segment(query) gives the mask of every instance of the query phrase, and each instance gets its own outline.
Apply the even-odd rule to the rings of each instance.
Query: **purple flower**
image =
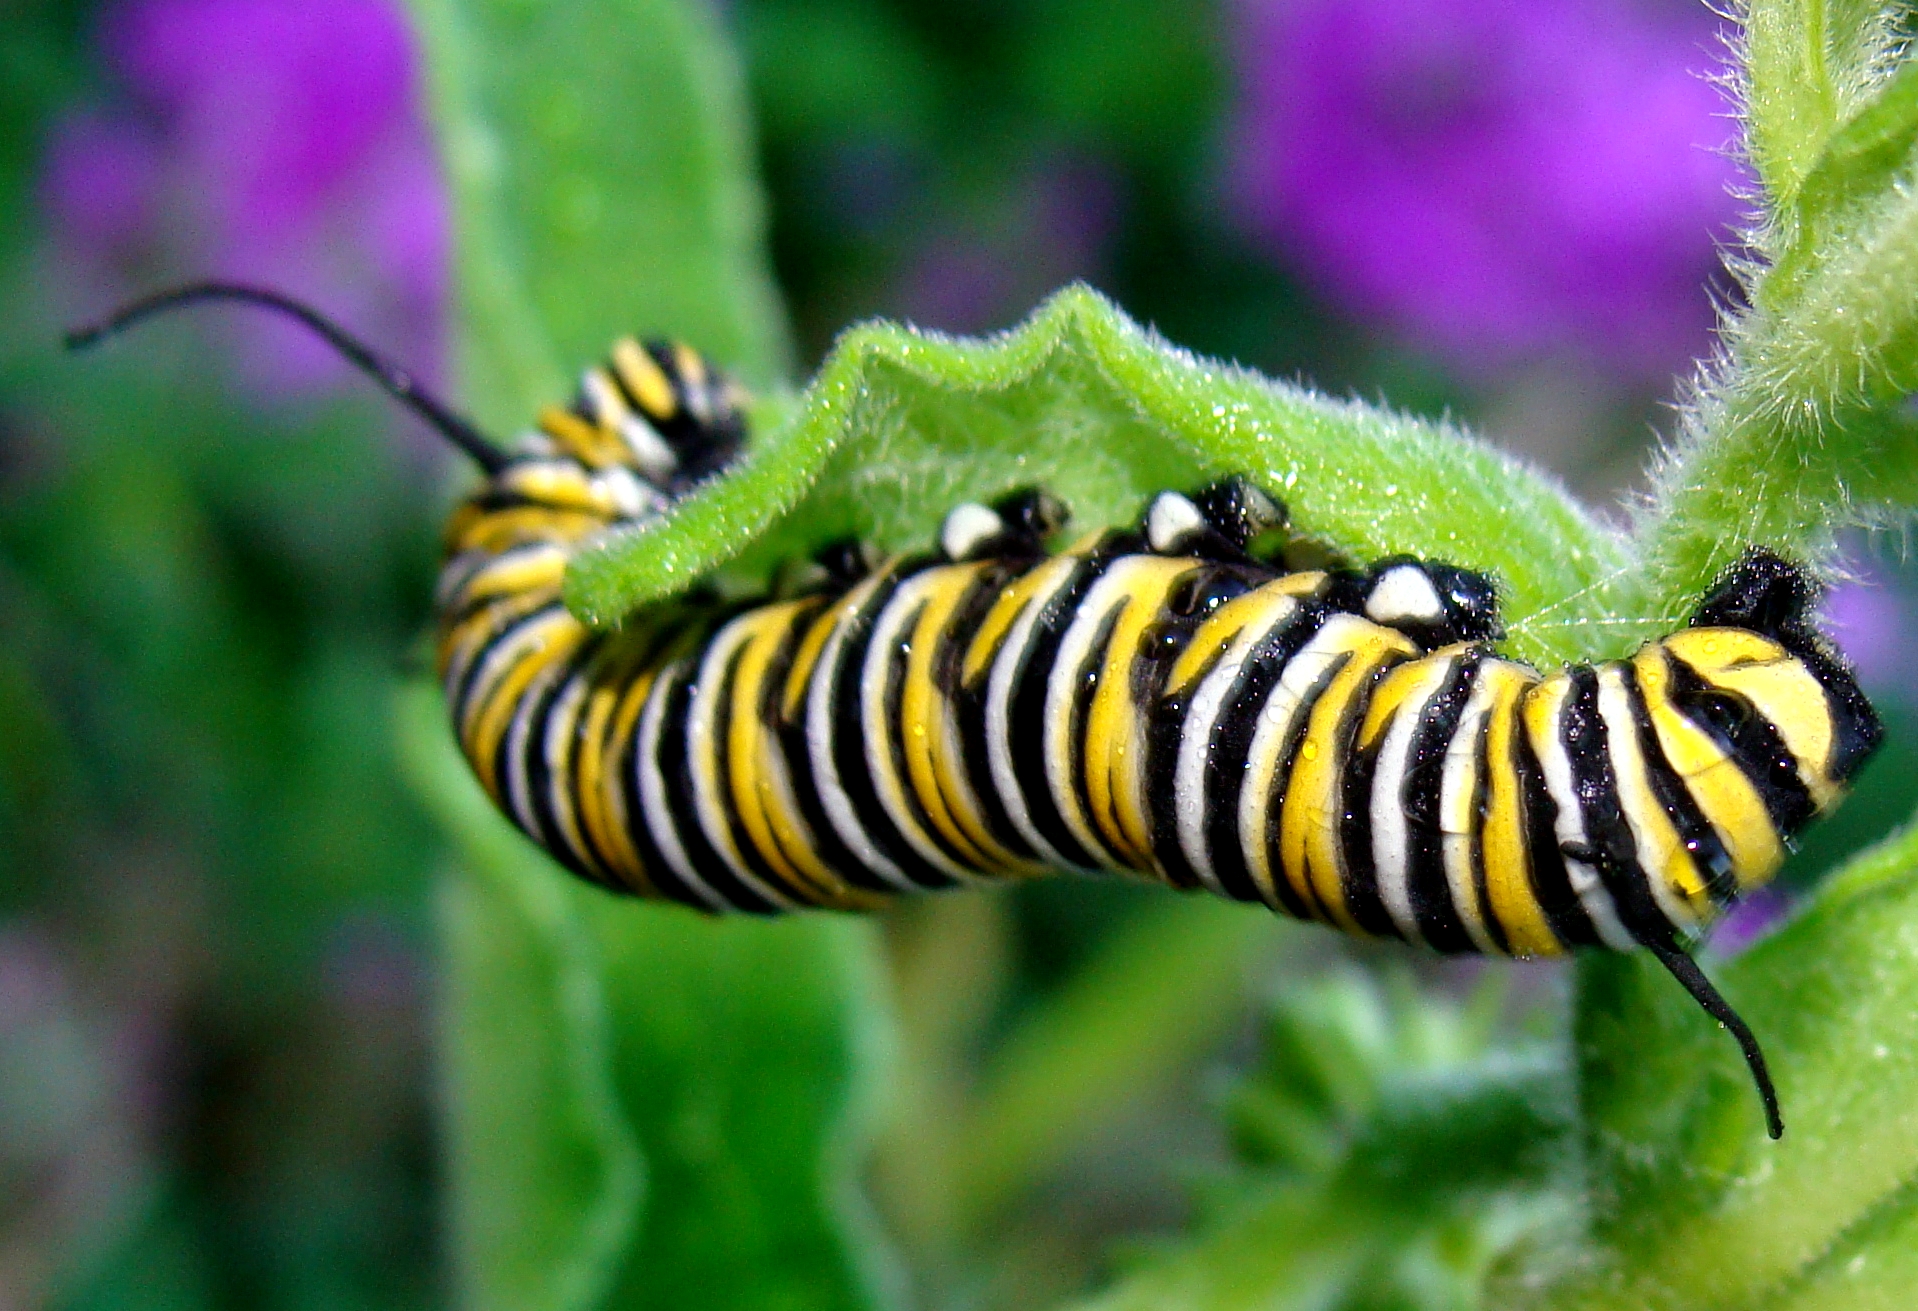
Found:
[[[99,48],[127,94],[119,103],[76,110],[54,133],[42,180],[42,197],[69,262],[87,271],[88,298],[147,289],[159,282],[214,275],[266,284],[308,299],[426,372],[436,363],[446,264],[446,212],[431,143],[416,106],[416,63],[405,18],[392,0],[120,0],[101,19]],[[343,378],[331,353],[285,324],[251,323],[234,337],[268,391]]]
[[[1713,244],[1738,214],[1728,189],[1740,175],[1726,151],[1734,130],[1724,98],[1700,75],[1718,60],[1716,21],[1702,8],[1611,0],[1237,0],[1234,41],[1240,80],[1229,145],[1233,202],[1247,228],[1334,303],[1476,373],[1548,356],[1583,358],[1628,375],[1666,374],[1706,346],[1713,315],[1704,287],[1714,268]]]

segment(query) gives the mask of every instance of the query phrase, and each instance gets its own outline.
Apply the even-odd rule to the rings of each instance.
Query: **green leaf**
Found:
[[[1269,1128],[1273,1111],[1285,1110],[1283,1143],[1316,1139],[1309,1151],[1262,1155],[1251,1194],[1196,1242],[1165,1254],[1087,1305],[1083,1311],[1229,1311],[1260,1309],[1459,1308],[1478,1306],[1491,1268],[1521,1244],[1570,1227],[1569,1179],[1575,1174],[1569,1080],[1563,1064],[1546,1056],[1493,1052],[1464,1056],[1463,1047],[1483,1045],[1476,1021],[1406,993],[1390,1011],[1376,986],[1357,977],[1320,984],[1278,1005],[1279,1059],[1242,1090],[1264,1094],[1242,1108]],[[1286,1057],[1287,1034],[1302,1038],[1312,1039],[1304,1066]]]
[[[1830,137],[1869,97],[1898,43],[1892,16],[1878,0],[1748,0],[1742,7],[1742,86],[1747,148],[1773,210],[1789,233],[1791,205]]]
[[[476,1308],[861,1308],[884,1302],[891,1277],[854,1188],[854,1170],[868,1133],[883,1042],[872,925],[838,917],[710,921],[678,908],[616,900],[559,871],[496,813],[451,745],[438,692],[421,684],[402,697],[402,746],[414,785],[460,844],[466,873],[448,875],[440,894],[448,977],[440,1040],[453,1204],[452,1253],[459,1304]]]
[[[1842,240],[1845,221],[1870,201],[1883,196],[1907,172],[1918,137],[1918,63],[1907,61],[1879,87],[1876,94],[1825,143],[1793,205],[1795,234],[1792,246],[1781,254],[1763,281],[1767,303],[1777,305],[1796,283],[1801,270],[1832,242]]]
[[[1142,329],[1090,289],[1073,286],[1053,296],[1021,329],[979,342],[870,323],[844,335],[786,425],[760,440],[737,467],[647,526],[605,539],[575,560],[567,576],[568,604],[590,623],[607,624],[727,562],[751,577],[835,537],[859,536],[896,550],[924,547],[950,505],[1040,483],[1068,501],[1080,529],[1135,520],[1150,494],[1233,472],[1249,473],[1292,505],[1297,528],[1361,559],[1404,550],[1493,570],[1502,582],[1517,651],[1538,659],[1576,652],[1592,635],[1572,621],[1599,613],[1597,588],[1621,566],[1620,544],[1548,479],[1453,428],[1323,396],[1185,353]]]
[[[601,1304],[640,1220],[644,1167],[637,1136],[615,1089],[608,1001],[581,897],[500,819],[453,748],[438,690],[419,684],[405,690],[399,705],[402,755],[413,785],[448,831],[459,837],[469,875],[449,874],[440,887],[439,911],[446,975],[440,1022],[442,1097],[450,1154],[452,1260],[459,1304],[469,1307],[584,1308]]]
[[[1918,432],[1900,406],[1918,383],[1918,193],[1912,188],[1918,155],[1918,64],[1894,65],[1887,18],[1868,6],[1753,6],[1745,77],[1750,145],[1764,172],[1766,142],[1785,132],[1805,156],[1783,178],[1766,173],[1773,266],[1747,269],[1751,307],[1724,324],[1725,354],[1706,369],[1696,393],[1683,409],[1680,441],[1657,470],[1652,504],[1638,525],[1640,568],[1615,589],[1614,602],[1623,612],[1669,620],[1749,543],[1762,543],[1816,559],[1830,552],[1834,531],[1909,504],[1918,478]],[[1789,123],[1766,118],[1782,103],[1811,118]]]
[[[1244,1012],[1248,968],[1255,954],[1292,930],[1271,917],[1207,898],[1175,902],[1115,935],[1090,965],[1020,1025],[995,1050],[956,1138],[947,1203],[960,1230],[977,1232],[1023,1190],[1044,1179],[1076,1150],[1108,1131],[1122,1115],[1168,1087],[1219,1041]]]
[[[563,401],[579,368],[601,355],[613,336],[626,331],[683,337],[759,386],[783,376],[790,350],[764,256],[763,205],[753,177],[750,139],[739,72],[702,0],[612,0],[550,5],[507,0],[410,0],[424,45],[435,121],[454,198],[464,394],[476,418],[500,433],[518,432],[543,405]]]
[[[1788,1131],[1781,1142],[1765,1139],[1757,1103],[1732,1041],[1643,957],[1593,956],[1582,962],[1577,1023],[1597,1256],[1548,1303],[1557,1308],[1697,1308],[1909,1305],[1912,1232],[1918,1221],[1918,948],[1918,828],[1913,826],[1860,856],[1830,880],[1798,919],[1714,973],[1726,995],[1762,1039],[1778,1084]]]

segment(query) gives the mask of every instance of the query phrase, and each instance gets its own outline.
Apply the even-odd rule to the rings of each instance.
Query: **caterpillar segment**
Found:
[[[1117,871],[1447,953],[1551,956],[1579,948],[1648,949],[1742,1046],[1775,1138],[1783,1126],[1757,1040],[1683,951],[1733,900],[1772,877],[1801,828],[1836,804],[1882,733],[1851,673],[1810,624],[1817,586],[1792,562],[1755,547],[1722,574],[1685,628],[1618,660],[1541,672],[1500,656],[1497,591],[1481,573],[1411,557],[1293,572],[1256,552],[1285,526],[1284,506],[1242,476],[1152,498],[1134,528],[1094,533],[1051,553],[1065,508],[1040,490],[951,508],[931,552],[880,559],[854,542],[826,549],[781,596],[737,603],[698,593],[646,608],[610,634],[588,631],[562,605],[562,575],[575,552],[608,527],[646,521],[733,458],[744,440],[743,393],[686,346],[621,340],[512,450],[499,448],[390,364],[305,307],[256,289],[208,283],[142,301],[72,340],[83,345],[150,314],[202,299],[260,303],[306,322],[473,459],[485,477],[450,517],[438,594],[438,663],[457,740],[481,784],[511,820],[569,869],[605,888],[718,913],[871,908],[897,895],[1069,869]]]

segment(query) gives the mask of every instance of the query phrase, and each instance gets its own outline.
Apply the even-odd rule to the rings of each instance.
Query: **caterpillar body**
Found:
[[[1681,948],[1739,896],[1773,876],[1797,831],[1834,804],[1881,736],[1878,720],[1847,668],[1811,627],[1816,585],[1790,561],[1756,547],[1723,574],[1685,627],[1626,658],[1543,673],[1499,655],[1496,591],[1480,574],[1399,556],[1364,569],[1287,570],[1249,553],[1284,510],[1244,477],[1155,497],[1137,524],[1047,551],[1064,511],[1040,490],[952,508],[931,551],[879,561],[848,545],[822,555],[810,587],[748,602],[689,597],[648,608],[611,633],[588,630],[561,603],[561,581],[572,555],[607,528],[649,519],[739,448],[741,393],[689,348],[622,341],[512,452],[502,451],[412,387],[411,380],[321,321],[316,324],[476,458],[487,477],[452,515],[438,597],[438,663],[459,744],[483,786],[511,820],[573,872],[611,889],[721,913],[870,908],[898,895],[1069,868],[1121,871],[1444,952],[1547,956],[1582,947],[1649,948],[1742,1043],[1775,1137],[1783,1128],[1757,1042]],[[281,299],[215,284],[131,306],[94,335],[188,298]]]

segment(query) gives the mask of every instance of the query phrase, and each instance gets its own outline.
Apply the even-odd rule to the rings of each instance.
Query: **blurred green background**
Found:
[[[449,463],[430,438],[284,326],[214,314],[174,321],[80,360],[58,354],[58,332],[137,292],[203,273],[250,278],[305,297],[430,377],[445,378],[450,222],[406,14],[381,0],[137,0],[15,4],[0,10],[0,870],[0,1307],[403,1307],[446,1302],[442,1167],[434,1142],[432,885],[452,857],[395,762],[391,688],[420,665]],[[846,323],[877,314],[969,334],[1009,326],[1060,283],[1083,278],[1183,346],[1423,413],[1461,416],[1609,508],[1634,485],[1688,361],[1708,348],[1715,248],[1737,219],[1717,94],[1697,76],[1717,59],[1715,20],[1683,3],[1404,4],[1382,0],[737,0],[719,11],[745,62],[778,276],[803,377]],[[1443,1071],[1495,1055],[1516,1093],[1484,1142],[1533,1132],[1564,1024],[1564,973],[1553,967],[1438,963],[1120,885],[1070,881],[902,906],[881,924],[896,1085],[863,1178],[878,1258],[921,1306],[1047,1307],[1159,1261],[1168,1235],[1215,1232],[1255,1196],[1274,1225],[1366,1158],[1342,1154],[1363,1118]],[[1798,868],[1818,871],[1910,813],[1918,788],[1900,654],[1913,622],[1897,543],[1861,539],[1831,620],[1893,724],[1891,743],[1840,820],[1814,834]],[[1367,1305],[1443,1305],[1514,1242],[1564,1221],[1551,1199],[1514,1192],[1469,1212],[1408,1198],[1408,1239],[1385,1264],[1327,1233]],[[1574,85],[1541,71],[1568,41],[1594,53]],[[1788,893],[1727,926],[1726,950],[1762,930]]]

